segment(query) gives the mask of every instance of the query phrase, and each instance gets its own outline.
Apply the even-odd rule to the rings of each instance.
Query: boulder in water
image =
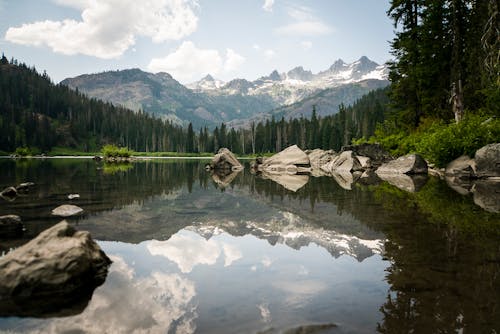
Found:
[[[310,172],[310,163],[309,156],[296,145],[293,145],[278,153],[268,158],[262,159],[262,164],[258,165],[258,170],[267,172],[272,173],[284,173],[293,174],[306,172]]]
[[[428,168],[426,161],[418,154],[411,154],[409,155],[403,156],[382,165],[377,169],[376,173],[380,176],[383,174],[427,174]]]
[[[79,214],[84,211],[83,210],[83,209],[79,207],[74,205],[64,204],[52,210],[52,215],[67,217]]]
[[[495,143],[487,145],[476,151],[475,155],[476,175],[481,178],[490,177],[500,177],[500,143]]]
[[[88,232],[82,231],[77,231],[66,222],[66,220],[42,232],[33,240],[9,253],[0,259],[0,315],[5,316],[45,316],[72,308],[73,303],[81,303],[83,297],[88,302],[95,288],[104,282],[111,261],[93,240]]]
[[[209,165],[210,169],[242,170],[243,166],[229,149],[225,148],[221,148],[218,152],[213,158]]]

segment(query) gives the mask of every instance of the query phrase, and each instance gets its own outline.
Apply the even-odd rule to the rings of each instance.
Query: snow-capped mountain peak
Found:
[[[208,75],[199,81],[187,86],[190,88],[199,91],[205,91],[211,94],[232,95],[241,95],[266,96],[270,97],[279,105],[290,104],[302,99],[324,89],[337,87],[342,85],[354,83],[370,79],[383,80],[387,80],[388,72],[386,65],[380,65],[365,56],[363,56],[357,60],[351,63],[346,63],[341,59],[336,60],[327,70],[314,74],[309,70],[305,70],[302,66],[298,66],[287,72],[281,74],[276,70],[272,71],[269,75],[261,77],[254,81],[250,81],[243,79],[234,79],[225,84]]]
[[[208,74],[200,80],[196,82],[187,85],[187,87],[194,90],[205,91],[217,90],[218,89],[225,85],[225,84],[226,83],[221,80],[215,79],[212,75]]]

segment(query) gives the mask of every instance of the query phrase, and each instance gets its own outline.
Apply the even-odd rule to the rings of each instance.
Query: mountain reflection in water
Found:
[[[421,333],[466,331],[482,333],[500,332],[500,310],[496,296],[500,295],[499,215],[481,210],[469,197],[460,195],[433,177],[410,194],[385,182],[369,186],[360,182],[340,185],[331,177],[308,177],[309,181],[289,190],[285,185],[249,173],[245,171],[215,180],[205,171],[203,162],[175,160],[141,161],[126,169],[105,173],[101,165],[89,160],[53,160],[0,161],[0,186],[4,187],[24,181],[33,181],[37,185],[33,191],[10,202],[1,202],[0,214],[19,214],[27,228],[20,239],[0,239],[0,251],[5,252],[24,243],[44,229],[58,222],[49,212],[60,204],[68,203],[67,194],[79,193],[81,197],[70,202],[84,208],[84,216],[69,220],[79,229],[89,231],[113,261],[106,283],[95,291],[91,301],[82,313],[75,316],[45,319],[23,318],[0,318],[0,330],[15,332],[55,332],[75,331],[95,333],[109,332],[242,333],[268,332],[273,333],[309,325],[321,332],[344,333]]]

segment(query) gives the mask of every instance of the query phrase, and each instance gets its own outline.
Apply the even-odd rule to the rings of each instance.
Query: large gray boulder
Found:
[[[409,155],[403,156],[382,165],[376,170],[377,175],[381,176],[383,174],[427,174],[428,168],[426,161],[418,154],[411,154]]]
[[[342,147],[341,152],[351,151],[357,156],[361,156],[370,158],[371,165],[374,167],[378,167],[384,163],[391,161],[393,159],[389,153],[379,144],[371,144],[365,143],[358,145],[350,145]]]
[[[351,173],[356,171],[360,171],[363,169],[360,162],[356,156],[353,151],[344,151],[338,156],[327,164],[321,167],[325,171],[331,174],[335,173],[340,174]]]
[[[472,179],[475,175],[475,161],[468,156],[462,156],[449,163],[446,167],[445,172],[445,176],[461,179]]]
[[[231,170],[235,171],[243,169],[243,166],[229,149],[225,148],[221,148],[218,152],[213,158],[209,165],[211,169],[224,169]]]
[[[0,217],[0,238],[5,238],[18,237],[22,235],[23,229],[23,225],[21,219],[18,215],[5,215]]]
[[[485,177],[500,177],[500,143],[495,143],[487,145],[476,151],[475,155],[476,173],[477,176],[482,178]]]
[[[293,174],[310,171],[310,163],[309,156],[296,145],[293,145],[278,153],[268,158],[262,159],[262,164],[258,165],[258,171],[264,171],[270,173],[280,174],[283,173],[289,174]]]
[[[339,155],[335,152],[336,151],[331,150],[313,149],[315,150],[308,151],[306,152],[309,158],[311,167],[313,170],[317,170],[321,168],[321,166],[328,164],[331,161],[336,157]]]
[[[33,240],[9,253],[0,259],[0,315],[14,315],[27,316],[38,310],[49,313],[63,308],[82,295],[91,294],[96,287],[104,282],[111,261],[93,240],[87,231],[77,231],[66,222],[62,222],[42,232]]]

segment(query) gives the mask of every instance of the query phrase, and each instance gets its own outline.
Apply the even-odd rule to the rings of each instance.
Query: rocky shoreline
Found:
[[[398,188],[410,192],[417,192],[425,185],[428,175],[433,175],[445,180],[450,187],[462,195],[472,194],[475,203],[487,211],[496,213],[500,212],[500,142],[484,146],[475,153],[474,158],[463,156],[449,163],[445,169],[436,169],[419,154],[411,154],[397,158],[394,158],[378,144],[370,144],[352,145],[343,147],[340,152],[318,149],[304,151],[294,145],[268,158],[259,158],[251,163],[251,171],[264,178],[273,180],[289,190],[296,192],[308,182],[309,177],[328,176],[333,177],[342,188],[351,190],[354,184],[374,185],[385,181]],[[220,185],[227,186],[243,167],[234,154],[225,148],[219,151],[207,168],[212,171],[214,180]]]

